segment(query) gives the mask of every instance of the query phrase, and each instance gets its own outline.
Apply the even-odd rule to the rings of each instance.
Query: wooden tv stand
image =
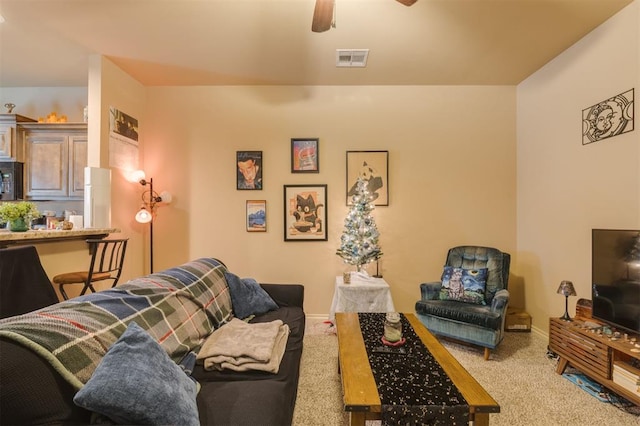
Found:
[[[630,387],[637,390],[638,386],[634,387],[627,384],[627,388],[622,385],[620,379],[614,376],[614,365],[616,369],[623,368],[625,373],[629,372],[633,375],[640,375],[640,370],[637,366],[640,361],[640,352],[636,352],[640,347],[635,346],[636,343],[640,345],[640,337],[636,335],[629,335],[626,340],[623,336],[619,340],[615,340],[609,335],[599,334],[586,326],[583,320],[564,321],[558,318],[551,318],[549,332],[549,348],[555,353],[559,355],[559,361],[556,372],[561,375],[569,364],[594,380],[637,405],[640,405],[640,393],[627,389]],[[630,364],[635,358],[636,368]],[[597,323],[596,321],[589,319],[590,323]]]

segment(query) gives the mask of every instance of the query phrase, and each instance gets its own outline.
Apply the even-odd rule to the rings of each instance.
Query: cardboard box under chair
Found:
[[[528,313],[521,309],[508,307],[507,312],[505,323],[505,331],[531,332],[531,317]]]

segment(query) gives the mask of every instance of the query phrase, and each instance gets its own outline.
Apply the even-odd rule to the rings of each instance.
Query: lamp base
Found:
[[[569,322],[572,322],[573,320],[569,315],[567,311],[565,311],[564,315],[558,319]]]
[[[571,322],[572,320],[568,313],[568,296],[565,295],[565,310],[564,314],[560,319],[564,321]]]

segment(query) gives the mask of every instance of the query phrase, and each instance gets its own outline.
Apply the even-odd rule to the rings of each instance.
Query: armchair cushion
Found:
[[[475,304],[485,305],[485,291],[488,268],[480,268],[468,269],[449,266],[445,266],[442,275],[442,287],[439,296],[439,300],[451,300]]]
[[[493,330],[499,330],[502,326],[502,312],[493,310],[489,306],[479,305],[447,300],[423,300],[416,303],[416,312],[423,315],[428,315],[474,325]]]

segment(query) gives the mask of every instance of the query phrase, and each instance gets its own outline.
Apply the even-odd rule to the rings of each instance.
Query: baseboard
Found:
[[[323,321],[328,320],[328,315],[326,314],[306,314],[306,316],[307,320],[314,321]]]
[[[547,340],[549,339],[548,330],[544,329],[546,330],[539,329],[538,327],[532,326],[532,332],[543,338]]]

